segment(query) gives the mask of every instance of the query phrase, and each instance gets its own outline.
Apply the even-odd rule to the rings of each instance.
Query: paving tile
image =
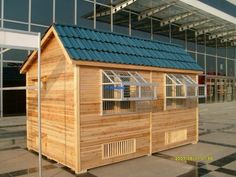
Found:
[[[227,144],[236,146],[236,141],[235,134],[232,134],[220,132],[216,132],[212,133],[200,136],[200,140],[202,140],[210,142],[217,142],[223,144]]]
[[[37,155],[34,154],[29,152],[29,151],[22,149],[13,149],[15,150],[0,151],[0,174],[12,172],[19,171],[32,168],[38,167],[38,159]],[[46,165],[50,165],[48,164],[50,163],[43,159],[43,166]]]
[[[232,170],[224,168],[220,168],[216,170],[216,171],[227,174],[231,175],[236,176],[236,170]]]
[[[222,167],[224,168],[234,170],[236,169],[236,158],[234,161]]]
[[[213,171],[219,168],[219,167],[213,165],[207,164],[200,167],[206,169]]]
[[[196,144],[191,144],[179,147],[164,151],[162,151],[162,154],[164,154],[175,157],[178,156],[185,156],[204,157],[212,157],[213,159],[208,161],[205,160],[199,161],[205,163],[209,163],[217,160],[222,158],[235,152],[235,148],[226,147],[222,146],[209,144],[205,143],[198,143]]]
[[[76,175],[70,173],[60,168],[56,168],[56,169],[43,170],[42,172],[42,176],[45,177],[75,177]],[[36,173],[28,174],[26,174],[19,177],[37,177],[38,175],[37,171]]]
[[[227,174],[220,172],[215,171],[211,172],[201,177],[235,177],[232,175]]]
[[[194,167],[190,165],[176,162],[176,161],[169,160],[154,156],[147,156],[143,157],[131,160],[102,167],[90,170],[89,172],[94,175],[98,177],[127,177],[125,176],[132,177],[159,177],[157,176],[164,177],[162,176],[169,177],[177,176],[183,174],[184,174],[194,169]]]
[[[210,170],[209,170],[202,168],[196,168],[184,174],[177,176],[178,177],[200,177],[209,173],[210,172],[212,171]]]
[[[233,154],[230,154],[222,158],[212,162],[210,164],[215,166],[222,167],[234,161],[235,161],[236,157],[236,153],[231,153]]]

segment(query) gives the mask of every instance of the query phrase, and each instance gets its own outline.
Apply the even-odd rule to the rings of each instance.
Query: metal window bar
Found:
[[[145,80],[138,72],[131,71],[109,70],[104,70],[102,71],[103,75],[103,83],[102,81],[103,89],[103,95],[102,99],[105,100],[114,100],[118,101],[133,100],[151,100],[156,99],[157,94],[156,91],[157,84],[155,83],[150,83]]]
[[[201,97],[205,97],[206,95],[206,86],[204,85],[198,85],[189,75],[175,74],[167,74],[166,77],[167,84],[166,85],[166,98],[188,98]]]

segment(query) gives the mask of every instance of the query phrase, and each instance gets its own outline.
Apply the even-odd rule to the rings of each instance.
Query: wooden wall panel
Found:
[[[152,126],[152,145],[153,153],[156,152],[170,148],[178,146],[183,144],[195,142],[196,138],[196,108],[191,108],[193,109],[170,110],[162,112],[153,113]],[[187,129],[187,140],[178,142],[171,144],[166,144],[165,141],[165,133],[171,131],[180,130],[184,130],[182,129]]]
[[[81,166],[82,170],[120,161],[148,154],[149,152],[149,113],[137,114],[110,115],[106,115],[102,116],[100,111],[101,99],[101,83],[100,78],[101,73],[99,68],[91,67],[84,67],[80,66],[80,104],[81,142]],[[136,140],[137,148],[136,152],[128,155],[124,155],[119,157],[115,157],[110,159],[102,159],[102,144],[107,143],[129,139],[133,138],[137,139]],[[148,71],[143,73],[149,80],[149,75]]]
[[[75,133],[74,127],[75,123],[74,114],[74,80],[73,65],[68,64],[58,43],[57,42],[55,37],[52,38],[42,52],[42,64],[41,68],[42,72],[42,77],[46,77],[46,84],[45,88],[42,88],[42,96],[41,100],[42,104],[42,116],[43,154],[49,158],[57,161],[75,170]],[[37,151],[38,147],[37,128],[37,90],[27,90],[27,127],[28,131],[27,144],[27,148]],[[37,86],[37,62],[34,62],[27,73],[27,86]]]
[[[172,110],[164,111],[164,73],[151,72],[147,71],[140,71],[139,73],[148,81],[158,83],[157,92],[158,100],[153,102],[153,107],[152,112],[149,112],[137,114],[105,115],[101,115],[101,68],[80,66],[80,120],[81,129],[80,132],[80,148],[81,169],[84,170],[99,166],[108,164],[128,159],[145,155],[165,149],[177,146],[182,144],[194,142],[196,135],[195,123],[196,109],[178,110]],[[132,139],[135,138],[137,143],[137,149],[136,153],[115,157],[108,159],[102,159],[102,144],[120,141],[130,139]],[[181,129],[187,129],[187,141],[165,145],[165,132],[168,131],[178,130]]]

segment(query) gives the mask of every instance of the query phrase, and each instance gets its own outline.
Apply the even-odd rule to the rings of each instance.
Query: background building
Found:
[[[203,3],[195,0],[190,1],[186,0],[82,0],[1,0],[0,8],[1,20],[1,27],[44,33],[47,28],[53,23],[73,24],[108,31],[157,40],[175,43],[180,45],[204,68],[204,73],[199,79],[199,83],[207,83],[207,98],[199,101],[209,103],[236,100],[236,14],[236,6],[233,1],[219,0],[202,0]],[[1,116],[18,115],[25,114],[25,76],[19,74],[19,68],[29,53],[29,51],[11,50],[1,55],[0,70],[0,106]],[[196,1],[200,6],[195,8]],[[192,5],[188,4],[189,1]]]

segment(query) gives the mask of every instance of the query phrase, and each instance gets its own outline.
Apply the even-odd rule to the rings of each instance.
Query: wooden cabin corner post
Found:
[[[196,138],[194,144],[196,144],[199,140],[199,129],[198,131],[199,127],[199,101],[197,96],[196,102],[196,106],[197,104],[196,109]],[[196,75],[196,83],[198,83],[198,75]]]
[[[28,76],[28,72],[26,72],[26,136],[27,136],[26,139],[26,146],[28,150],[30,150],[29,145],[29,124],[28,109],[28,88],[27,87],[29,87]]]
[[[163,90],[164,88],[163,93],[164,93],[163,97],[163,101],[164,105],[163,110],[166,111],[167,104],[166,101],[166,74],[163,74]]]
[[[79,70],[79,66],[75,65],[74,66],[74,108],[75,126],[75,130],[74,128],[75,134],[75,173],[78,174],[81,172],[81,168],[80,151],[80,86],[80,79]]]
[[[152,113],[152,108],[149,114],[149,124],[150,122],[149,126],[150,132],[150,136],[149,134],[150,139],[149,142],[150,140],[149,147],[149,154],[147,155],[151,156],[152,154],[152,116],[153,118]],[[150,72],[150,81],[152,84],[153,78],[152,79],[153,75],[152,71],[150,71]],[[151,106],[153,106],[152,104]]]

